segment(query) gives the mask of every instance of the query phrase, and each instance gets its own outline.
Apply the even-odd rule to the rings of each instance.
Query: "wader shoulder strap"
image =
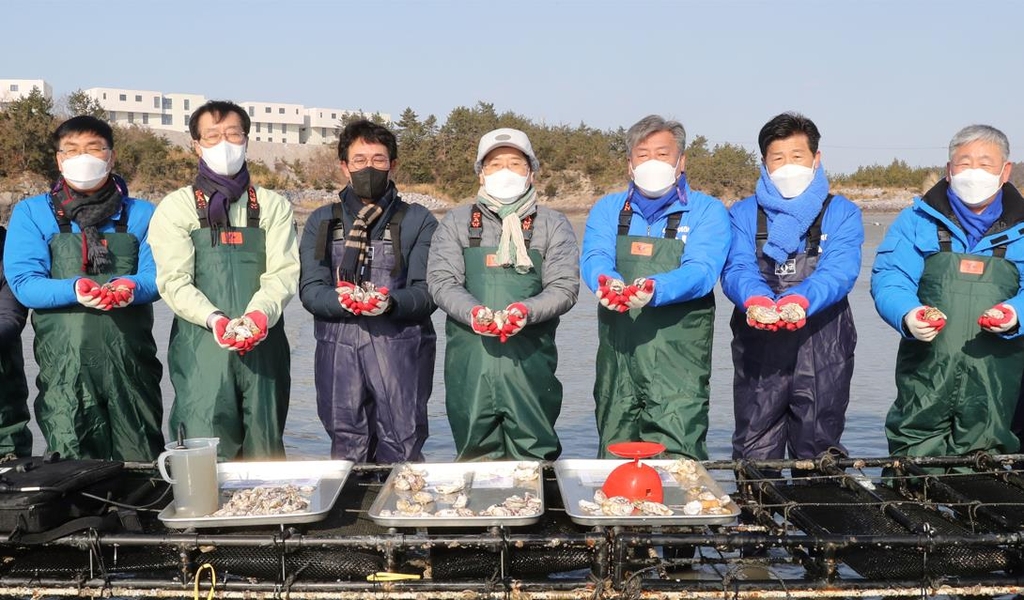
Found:
[[[255,190],[251,185],[248,189],[247,216],[247,227],[259,228],[260,208]],[[196,204],[197,214],[201,228],[210,228],[208,202],[203,191],[194,187],[194,196]]]
[[[469,247],[475,248],[481,246],[483,213],[478,204],[474,204],[471,211],[469,226]],[[533,231],[533,224],[535,215],[530,214],[521,221],[522,225],[524,240],[524,244],[526,248],[530,247]]]
[[[403,267],[403,263],[401,241],[401,224],[404,218],[408,208],[407,204],[401,203],[392,216],[384,233],[384,241],[390,240],[392,246],[394,258],[394,266],[391,272],[392,276],[398,276],[402,271]]]
[[[344,227],[337,227],[342,223],[343,211],[341,202],[336,202],[331,205],[331,218],[321,221],[317,234],[314,256],[316,260],[321,261],[326,257],[328,248],[332,242],[340,237],[344,237]]]
[[[833,194],[828,194],[823,203],[821,210],[808,230],[806,246],[806,255],[812,257],[820,254],[820,243],[822,235],[822,224],[824,215],[829,205],[833,198]]]
[[[483,218],[482,211],[478,205],[474,204],[471,211],[469,226],[469,247],[473,248],[481,246],[482,232],[482,220]]]
[[[817,256],[820,252],[821,228],[824,215],[829,205],[833,198],[833,194],[828,194],[823,202],[821,210],[809,228],[807,233],[806,244],[806,254],[809,256]],[[757,215],[757,224],[755,238],[756,252],[761,253],[764,245],[768,238],[768,227],[767,214],[762,207],[758,206]]]
[[[628,235],[633,212],[631,206],[631,201],[628,195],[619,214],[618,229],[617,235],[622,236]]]
[[[666,239],[675,239],[677,236],[678,228],[682,217],[682,213],[673,213],[668,215],[664,237]]]
[[[251,228],[259,228],[260,220],[260,207],[254,187],[250,186],[248,190],[247,219],[247,226]]]
[[[952,252],[952,234],[948,227],[942,221],[937,221],[937,235],[940,252]],[[992,249],[992,256],[998,258],[1005,258],[1006,249],[1010,239],[1008,235],[1003,234],[992,239],[993,248]]]
[[[628,196],[619,214],[618,229],[617,235],[622,236],[628,235],[629,230],[633,213],[631,205],[631,201]],[[676,239],[679,225],[681,221],[682,213],[673,213],[667,216],[666,228],[663,237],[666,239]]]

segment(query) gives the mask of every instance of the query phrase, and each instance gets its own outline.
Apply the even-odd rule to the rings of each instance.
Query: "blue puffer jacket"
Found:
[[[800,283],[781,295],[801,295],[808,300],[807,314],[812,315],[838,302],[849,294],[860,272],[864,237],[863,221],[860,209],[845,197],[834,196],[824,214],[821,225],[821,254],[814,272]],[[722,289],[731,301],[742,309],[744,302],[752,296],[764,296],[778,300],[761,273],[756,255],[757,207],[756,196],[751,196],[733,205],[730,211],[732,226],[732,242],[722,277]],[[806,249],[806,238],[800,241],[800,253]]]
[[[922,198],[915,198],[912,206],[903,210],[891,226],[878,250],[872,271],[871,290],[877,310],[882,318],[905,337],[910,337],[903,327],[903,318],[911,310],[921,305],[917,292],[926,257],[939,252],[937,223],[941,221],[952,233],[952,252],[967,253],[968,242],[966,234],[950,217],[938,208],[946,198],[947,182],[941,181]],[[1019,272],[1019,286],[1024,290],[1024,199],[1016,188],[1008,183],[1003,186],[1003,214],[1000,219],[1006,228],[997,226],[1000,230],[983,237],[968,253],[980,256],[991,256],[994,242],[1009,237],[1005,258],[1015,264]],[[1017,294],[1006,301],[1020,316],[1024,310],[1024,293],[1019,289]],[[1024,329],[1002,336],[1011,339],[1022,335]]]
[[[4,252],[4,266],[6,275],[12,290],[21,303],[32,309],[50,309],[78,305],[73,283],[80,278],[54,279],[50,277],[51,259],[49,241],[60,232],[51,206],[49,194],[42,194],[22,200],[15,205],[8,227],[7,241]],[[136,283],[134,304],[152,303],[159,297],[155,281],[156,270],[148,240],[148,227],[155,208],[148,202],[126,197],[121,209],[128,210],[127,232],[139,239],[137,274],[120,276]],[[99,228],[100,233],[113,233],[113,223],[121,217],[121,210]],[[80,233],[79,225],[72,222],[72,233]]]
[[[675,200],[654,223],[648,223],[642,215],[633,211],[628,235],[654,237],[662,237],[666,228],[668,215],[682,213],[677,235],[686,245],[679,268],[651,276],[655,283],[654,296],[650,305],[657,306],[687,301],[702,297],[710,293],[721,273],[729,248],[731,236],[728,212],[720,201],[708,195],[690,189],[688,185],[685,189],[686,203]],[[602,197],[589,212],[581,252],[581,275],[586,285],[594,292],[598,286],[598,277],[602,274],[621,279],[616,269],[616,244],[619,216],[628,192],[622,191]]]

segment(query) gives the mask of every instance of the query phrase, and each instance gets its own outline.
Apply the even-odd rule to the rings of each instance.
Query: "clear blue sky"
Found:
[[[406,107],[443,121],[455,106],[470,106],[481,100],[545,123],[584,123],[601,128],[627,127],[645,114],[658,113],[681,120],[689,133],[756,149],[756,134],[767,119],[784,110],[798,110],[815,120],[821,130],[824,165],[832,172],[848,172],[863,164],[886,163],[899,156],[913,165],[945,164],[948,140],[959,127],[976,122],[994,124],[1009,135],[1013,160],[1024,161],[1024,1],[828,0],[703,1],[639,0],[404,1],[254,0],[248,2],[119,0],[18,0],[5,3],[0,78],[46,78],[57,96],[93,86],[199,93],[211,98],[286,102],[398,114]]]

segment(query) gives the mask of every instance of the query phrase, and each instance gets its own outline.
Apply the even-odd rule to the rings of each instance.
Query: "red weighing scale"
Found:
[[[632,500],[648,501],[661,503],[663,499],[663,489],[660,476],[654,468],[640,463],[640,459],[653,457],[665,451],[665,446],[659,443],[639,441],[617,443],[607,446],[608,452],[622,458],[632,458],[633,462],[620,465],[609,474],[601,489],[608,497],[622,496]]]

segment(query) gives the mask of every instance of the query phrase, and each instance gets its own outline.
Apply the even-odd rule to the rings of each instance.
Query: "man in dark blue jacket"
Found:
[[[428,292],[425,277],[430,241],[438,222],[424,206],[403,202],[389,176],[398,160],[396,137],[386,128],[363,119],[347,125],[340,137],[338,149],[342,172],[350,182],[340,193],[340,201],[317,209],[308,219],[300,245],[301,272],[299,293],[303,306],[313,314],[316,343],[315,376],[318,414],[332,441],[331,457],[359,462],[387,463],[422,460],[422,446],[427,438],[427,402],[432,391],[436,336],[429,317],[436,307]]]
[[[845,197],[831,195],[818,148],[820,133],[813,122],[800,114],[786,113],[774,117],[760,130],[759,145],[763,162],[755,194],[731,207],[732,244],[722,277],[723,290],[736,306],[731,322],[733,340],[735,432],[733,438],[733,458],[784,459],[788,447],[790,458],[812,458],[840,444],[850,392],[857,336],[847,297],[859,273],[864,232],[860,210]]]
[[[26,323],[28,311],[14,296],[5,278],[2,257],[0,257],[0,456],[13,453],[18,456],[29,456],[32,450],[32,435],[28,427],[30,416],[27,402],[28,392],[22,349],[21,333]],[[0,253],[5,245],[6,229],[0,226]]]

